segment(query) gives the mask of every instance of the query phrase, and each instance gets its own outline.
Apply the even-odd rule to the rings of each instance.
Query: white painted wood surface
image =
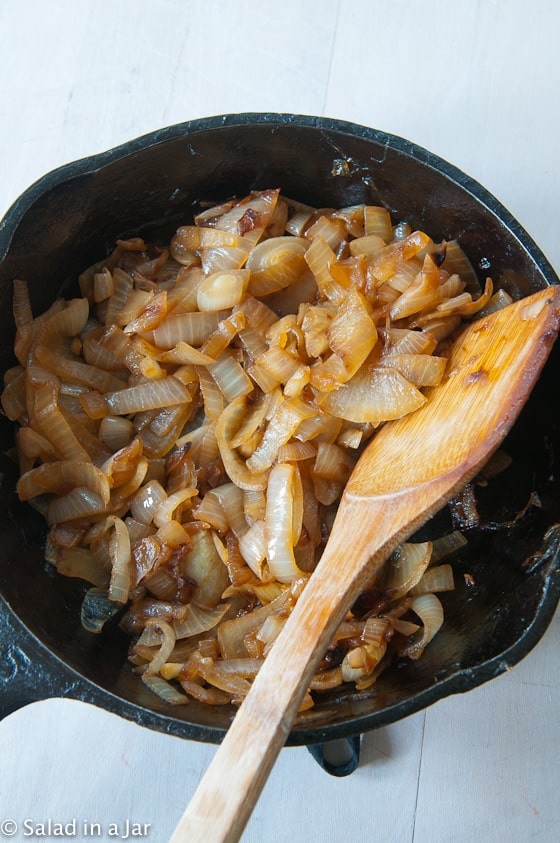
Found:
[[[349,119],[408,137],[458,165],[495,193],[537,240],[558,271],[560,267],[557,209],[560,186],[558,161],[560,57],[557,45],[560,9],[555,0],[361,0],[285,1],[227,0],[50,0],[0,0],[0,214],[37,177],[58,165],[107,148],[164,125],[218,113],[245,111],[288,111]],[[518,843],[560,840],[560,809],[556,781],[560,743],[559,615],[530,657],[506,675],[466,695],[445,700],[422,713],[365,737],[362,766],[347,780],[335,780],[320,771],[304,748],[284,750],[243,838],[248,843],[379,841],[386,843]],[[0,723],[0,820],[12,818],[21,826],[12,840],[33,839],[22,822],[77,822],[75,839],[85,839],[82,822],[99,823],[107,841],[111,822],[124,837],[126,823],[150,823],[147,840],[165,843],[215,748],[150,732],[78,702],[53,700],[28,706]]]

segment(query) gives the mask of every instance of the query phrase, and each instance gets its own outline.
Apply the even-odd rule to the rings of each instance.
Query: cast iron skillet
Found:
[[[542,252],[503,206],[476,182],[434,155],[401,138],[350,123],[319,118],[277,114],[241,114],[197,120],[163,129],[107,152],[57,169],[35,183],[17,200],[0,225],[0,350],[2,371],[12,365],[14,330],[11,313],[11,281],[18,276],[29,281],[35,313],[42,312],[58,294],[71,294],[80,271],[110,251],[117,237],[141,233],[146,239],[169,236],[179,224],[188,223],[201,200],[219,200],[260,188],[281,187],[286,195],[320,207],[339,207],[362,202],[385,205],[394,215],[440,239],[458,238],[483,281],[487,274],[517,298],[558,280]],[[340,692],[324,696],[309,717],[294,726],[288,745],[315,745],[338,738],[348,738],[402,718],[450,694],[466,691],[500,674],[524,656],[544,634],[560,596],[560,473],[554,459],[560,450],[557,416],[551,411],[549,395],[558,360],[558,347],[505,446],[513,459],[510,469],[477,492],[482,526],[468,533],[468,546],[455,556],[456,591],[444,597],[446,623],[419,663],[399,662],[365,693]],[[0,468],[0,660],[1,714],[6,714],[30,701],[61,695],[87,701],[143,725],[185,738],[219,743],[234,713],[229,707],[165,707],[126,667],[127,641],[115,626],[101,636],[89,635],[80,627],[79,606],[86,584],[59,576],[43,560],[44,524],[34,511],[16,500],[14,464],[3,453]],[[435,537],[452,529],[449,509],[444,510],[418,534],[418,538]],[[13,427],[0,418],[3,452],[13,446]],[[467,586],[463,574],[470,574],[476,585]],[[521,515],[532,495],[533,504]]]

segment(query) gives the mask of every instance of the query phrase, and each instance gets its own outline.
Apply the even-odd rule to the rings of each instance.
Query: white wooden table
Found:
[[[164,125],[213,114],[244,111],[281,111],[323,115],[351,120],[408,137],[453,162],[493,191],[534,237],[560,271],[558,136],[560,132],[559,4],[549,0],[339,0],[271,2],[267,0],[111,0],[0,0],[0,214],[36,178],[57,165],[107,148]],[[348,779],[334,780],[321,771],[303,748],[284,750],[245,834],[246,843],[378,841],[385,843],[506,843],[560,840],[560,804],[557,780],[560,743],[560,624],[558,615],[536,649],[509,673],[466,695],[448,699],[397,724],[365,736],[361,767]],[[0,841],[7,838],[12,818],[19,828],[10,840],[38,839],[42,823],[70,823],[66,834],[77,839],[119,840],[138,831],[153,843],[165,843],[215,749],[151,732],[80,703],[53,699],[27,707],[0,723]]]

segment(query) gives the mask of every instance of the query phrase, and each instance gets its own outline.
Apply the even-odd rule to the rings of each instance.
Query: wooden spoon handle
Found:
[[[327,559],[324,553],[321,563],[308,583],[258,674],[213,760],[171,838],[171,843],[184,843],[188,841],[203,841],[207,843],[232,843],[239,839],[278,754],[285,742],[316,665],[328,643],[330,635],[344,615],[346,600],[332,600],[332,588],[328,562],[338,557],[339,568],[350,551],[348,547],[333,546]],[[352,582],[352,571],[357,566],[349,565],[347,582],[343,582],[340,569],[338,573],[340,598],[348,591],[359,590],[359,586]],[[297,638],[293,637],[291,630],[297,630]]]
[[[341,529],[333,528],[332,538],[324,552],[320,564],[310,579],[258,674],[213,760],[176,828],[170,842],[201,841],[208,843],[233,843],[239,839],[277,757],[287,738],[303,697],[319,662],[347,609],[376,570],[403,537],[398,523],[406,524],[408,534],[415,527],[410,522],[411,507],[422,511],[426,504],[426,490],[421,490],[415,507],[409,490],[407,507],[395,507],[394,495],[381,499],[373,509],[370,501],[367,506],[368,531],[363,529],[364,501],[350,501],[338,512],[342,522]],[[432,490],[436,500],[442,492],[433,485]],[[336,581],[336,599],[333,599],[333,581]]]

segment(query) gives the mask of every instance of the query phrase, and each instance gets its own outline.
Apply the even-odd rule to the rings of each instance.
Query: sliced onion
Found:
[[[182,560],[182,574],[196,583],[193,595],[193,600],[203,607],[213,609],[221,602],[222,595],[228,585],[228,577],[227,570],[218,553],[212,535],[212,531],[205,529],[198,529],[191,537],[191,547],[187,555]]]
[[[189,703],[188,697],[160,676],[148,674],[148,675],[143,674],[142,680],[146,686],[166,703],[172,705],[181,705]]]
[[[112,563],[109,591],[109,599],[119,603],[126,603],[128,599],[131,581],[131,551],[129,534],[124,521],[116,516],[109,516],[106,521],[106,530],[112,530],[110,541],[110,551]]]
[[[223,411],[218,420],[216,428],[216,436],[222,460],[227,474],[239,488],[249,490],[261,490],[266,488],[266,478],[265,474],[250,471],[235,450],[231,449],[230,442],[238,431],[245,416],[246,408],[246,398],[242,397],[231,402]]]
[[[153,331],[155,345],[160,348],[170,349],[182,341],[196,347],[202,344],[218,326],[220,321],[228,316],[227,311],[172,313]]]
[[[369,422],[376,425],[388,420],[399,418],[417,409],[425,403],[426,397],[394,368],[379,369],[371,368],[365,371],[361,369],[348,383],[337,390],[325,394],[320,401],[322,409],[335,416],[354,422]]]
[[[410,595],[416,595],[434,592],[445,592],[454,590],[454,579],[452,567],[448,563],[427,569],[419,581],[410,591]]]
[[[247,461],[247,467],[251,472],[258,474],[267,470],[276,459],[279,448],[287,443],[291,437],[295,435],[302,421],[315,415],[315,410],[313,406],[297,398],[293,398],[281,403],[268,424],[261,442]]]
[[[154,519],[155,514],[161,503],[167,499],[167,494],[164,488],[156,479],[147,483],[137,491],[130,503],[130,510],[133,518],[144,524],[151,524]]]
[[[253,391],[254,386],[250,379],[238,361],[225,352],[219,359],[208,366],[208,370],[214,379],[225,399],[228,403],[240,397],[247,395]]]
[[[94,518],[104,513],[106,506],[101,496],[89,488],[77,487],[64,495],[53,499],[48,503],[47,520],[50,525],[81,518]]]
[[[267,545],[265,524],[265,520],[263,519],[254,522],[248,530],[243,534],[239,540],[239,549],[244,559],[255,574],[261,579],[263,578],[263,564],[265,560],[267,551]]]
[[[241,302],[249,280],[249,272],[245,270],[232,270],[227,272],[216,272],[204,278],[197,290],[197,302],[199,310],[203,312],[209,311],[213,312],[225,310],[233,307]]]
[[[62,460],[57,462],[46,463],[24,474],[18,481],[17,489],[20,500],[28,500],[40,494],[47,493],[63,495],[77,487],[85,487],[96,493],[105,505],[110,500],[110,491],[108,479],[102,471],[90,462],[82,462],[70,460]]]
[[[307,268],[304,255],[309,245],[308,241],[303,238],[284,236],[265,240],[257,245],[251,252],[246,265],[251,274],[248,287],[249,292],[256,296],[268,295],[283,289],[297,282]]]
[[[106,591],[109,581],[110,573],[108,569],[101,565],[91,550],[85,547],[77,547],[75,548],[60,548],[57,554],[56,561],[56,566],[58,573],[65,576],[83,579],[91,583],[98,588]]]
[[[379,366],[389,366],[400,372],[410,383],[420,387],[438,385],[442,381],[447,364],[446,358],[425,354],[395,354],[391,353],[382,358],[379,362]]]
[[[171,406],[175,404],[189,403],[191,399],[189,393],[183,384],[177,378],[170,376],[114,392],[107,393],[104,397],[110,411],[118,415],[125,415],[152,409]]]
[[[268,483],[265,525],[267,546],[267,560],[271,575],[281,582],[291,582],[294,578],[302,576],[303,572],[297,567],[293,551],[294,543],[293,525],[294,519],[294,497],[295,469],[293,465],[286,463],[275,465],[271,470]]]
[[[387,562],[382,572],[377,578],[376,587],[382,591],[393,601],[398,599],[408,593],[421,579],[429,564],[432,550],[432,542],[406,543],[399,547]]]
[[[153,521],[156,526],[161,528],[172,520],[174,514],[178,507],[186,501],[196,496],[198,491],[196,487],[189,487],[177,491],[171,494],[162,501],[156,508],[153,515]]]
[[[384,241],[384,243],[389,243],[393,237],[393,232],[391,218],[389,213],[386,208],[375,206],[364,206],[364,230],[366,236],[375,235]]]
[[[419,617],[422,623],[422,629],[413,637],[412,641],[399,650],[399,655],[408,657],[412,659],[418,659],[422,654],[425,648],[437,633],[443,624],[444,616],[442,604],[434,594],[424,594],[415,597],[411,600],[410,607],[413,612]]]
[[[183,639],[207,632],[219,624],[230,608],[230,604],[226,603],[219,604],[212,608],[202,607],[191,601],[189,605],[189,611],[185,620],[172,622],[177,640]]]

